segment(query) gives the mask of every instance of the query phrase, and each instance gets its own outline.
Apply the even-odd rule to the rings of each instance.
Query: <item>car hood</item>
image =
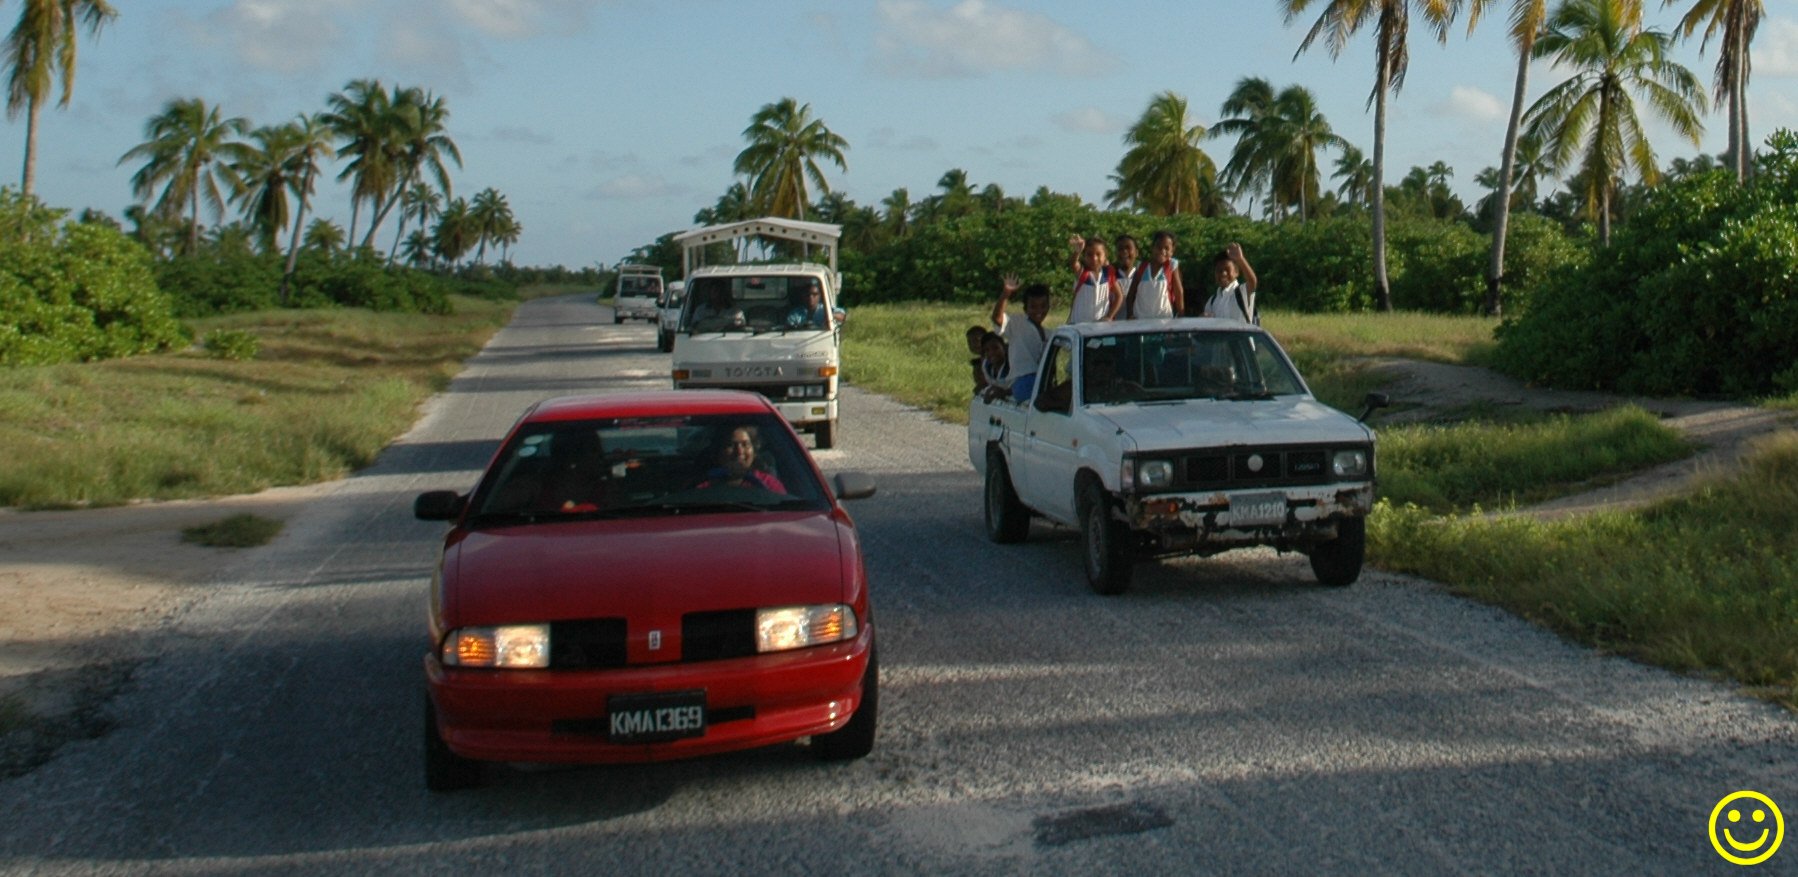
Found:
[[[1309,398],[1293,396],[1266,400],[1230,400],[1196,399],[1177,403],[1105,405],[1092,408],[1094,415],[1109,422],[1129,436],[1140,452],[1220,446],[1361,443],[1373,441],[1373,432],[1349,415]]]
[[[445,547],[444,563],[446,619],[454,626],[609,617],[677,616],[686,612],[843,602],[845,590],[839,524],[826,512],[769,512],[573,522],[472,531]]]

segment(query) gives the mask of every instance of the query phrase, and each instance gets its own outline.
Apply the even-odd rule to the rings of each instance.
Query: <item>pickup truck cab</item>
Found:
[[[632,264],[621,264],[618,268],[618,278],[614,301],[614,324],[622,323],[625,319],[656,320],[659,316],[657,302],[663,293],[663,282],[660,268],[655,266]]]
[[[672,352],[675,334],[678,328],[685,299],[685,281],[676,280],[667,284],[663,295],[658,302],[659,311],[658,322],[658,349],[662,352]]]
[[[841,334],[845,314],[838,306],[841,278],[836,269],[836,247],[840,226],[778,218],[766,218],[699,228],[675,236],[682,245],[686,302],[674,334],[671,376],[675,389],[733,389],[754,391],[768,398],[796,430],[811,433],[817,449],[831,449],[836,441]],[[749,240],[762,238],[764,251],[776,255],[772,262],[748,259]],[[717,256],[729,252],[731,263],[701,265],[708,255]],[[820,253],[828,255],[828,264],[806,260]]]
[[[969,411],[969,459],[984,480],[985,529],[990,540],[1004,544],[1025,540],[1033,516],[1080,530],[1088,584],[1103,595],[1126,591],[1137,560],[1184,555],[1210,555],[1238,547],[1266,546],[1308,554],[1316,577],[1325,585],[1344,586],[1358,578],[1365,556],[1365,519],[1374,502],[1375,433],[1362,422],[1317,401],[1274,337],[1256,326],[1213,318],[1073,324],[1056,329],[1046,346],[1030,400],[974,398]],[[1369,410],[1387,403],[1381,394],[1369,394]]]

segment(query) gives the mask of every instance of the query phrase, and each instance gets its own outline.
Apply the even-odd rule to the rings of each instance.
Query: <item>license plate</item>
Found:
[[[701,690],[639,695],[617,695],[607,698],[608,740],[615,743],[651,743],[701,736],[705,733],[705,692]]]
[[[1287,508],[1286,497],[1281,493],[1249,493],[1232,496],[1230,503],[1231,522],[1236,526],[1278,524],[1285,523]]]

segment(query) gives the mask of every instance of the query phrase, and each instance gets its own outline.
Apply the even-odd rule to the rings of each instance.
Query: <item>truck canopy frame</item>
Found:
[[[809,247],[816,246],[828,249],[830,270],[833,277],[837,274],[837,253],[841,230],[840,225],[772,217],[765,217],[697,228],[676,235],[674,240],[683,247],[683,276],[689,275],[697,266],[696,261],[707,245],[758,237],[799,242]]]

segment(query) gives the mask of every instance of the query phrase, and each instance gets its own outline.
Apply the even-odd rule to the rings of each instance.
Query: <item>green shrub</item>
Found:
[[[181,342],[184,336],[169,300],[159,291],[152,274],[150,254],[119,231],[98,223],[61,223],[63,212],[46,208],[34,199],[0,188],[0,365],[44,364],[112,358],[163,349]]]
[[[203,337],[202,344],[209,356],[216,359],[243,361],[254,359],[260,350],[260,339],[253,333],[244,330],[220,329],[206,333]]]
[[[183,255],[160,261],[156,267],[157,282],[175,301],[178,316],[186,318],[255,311],[276,307],[282,266],[280,257],[270,254],[202,252],[194,255]]]

